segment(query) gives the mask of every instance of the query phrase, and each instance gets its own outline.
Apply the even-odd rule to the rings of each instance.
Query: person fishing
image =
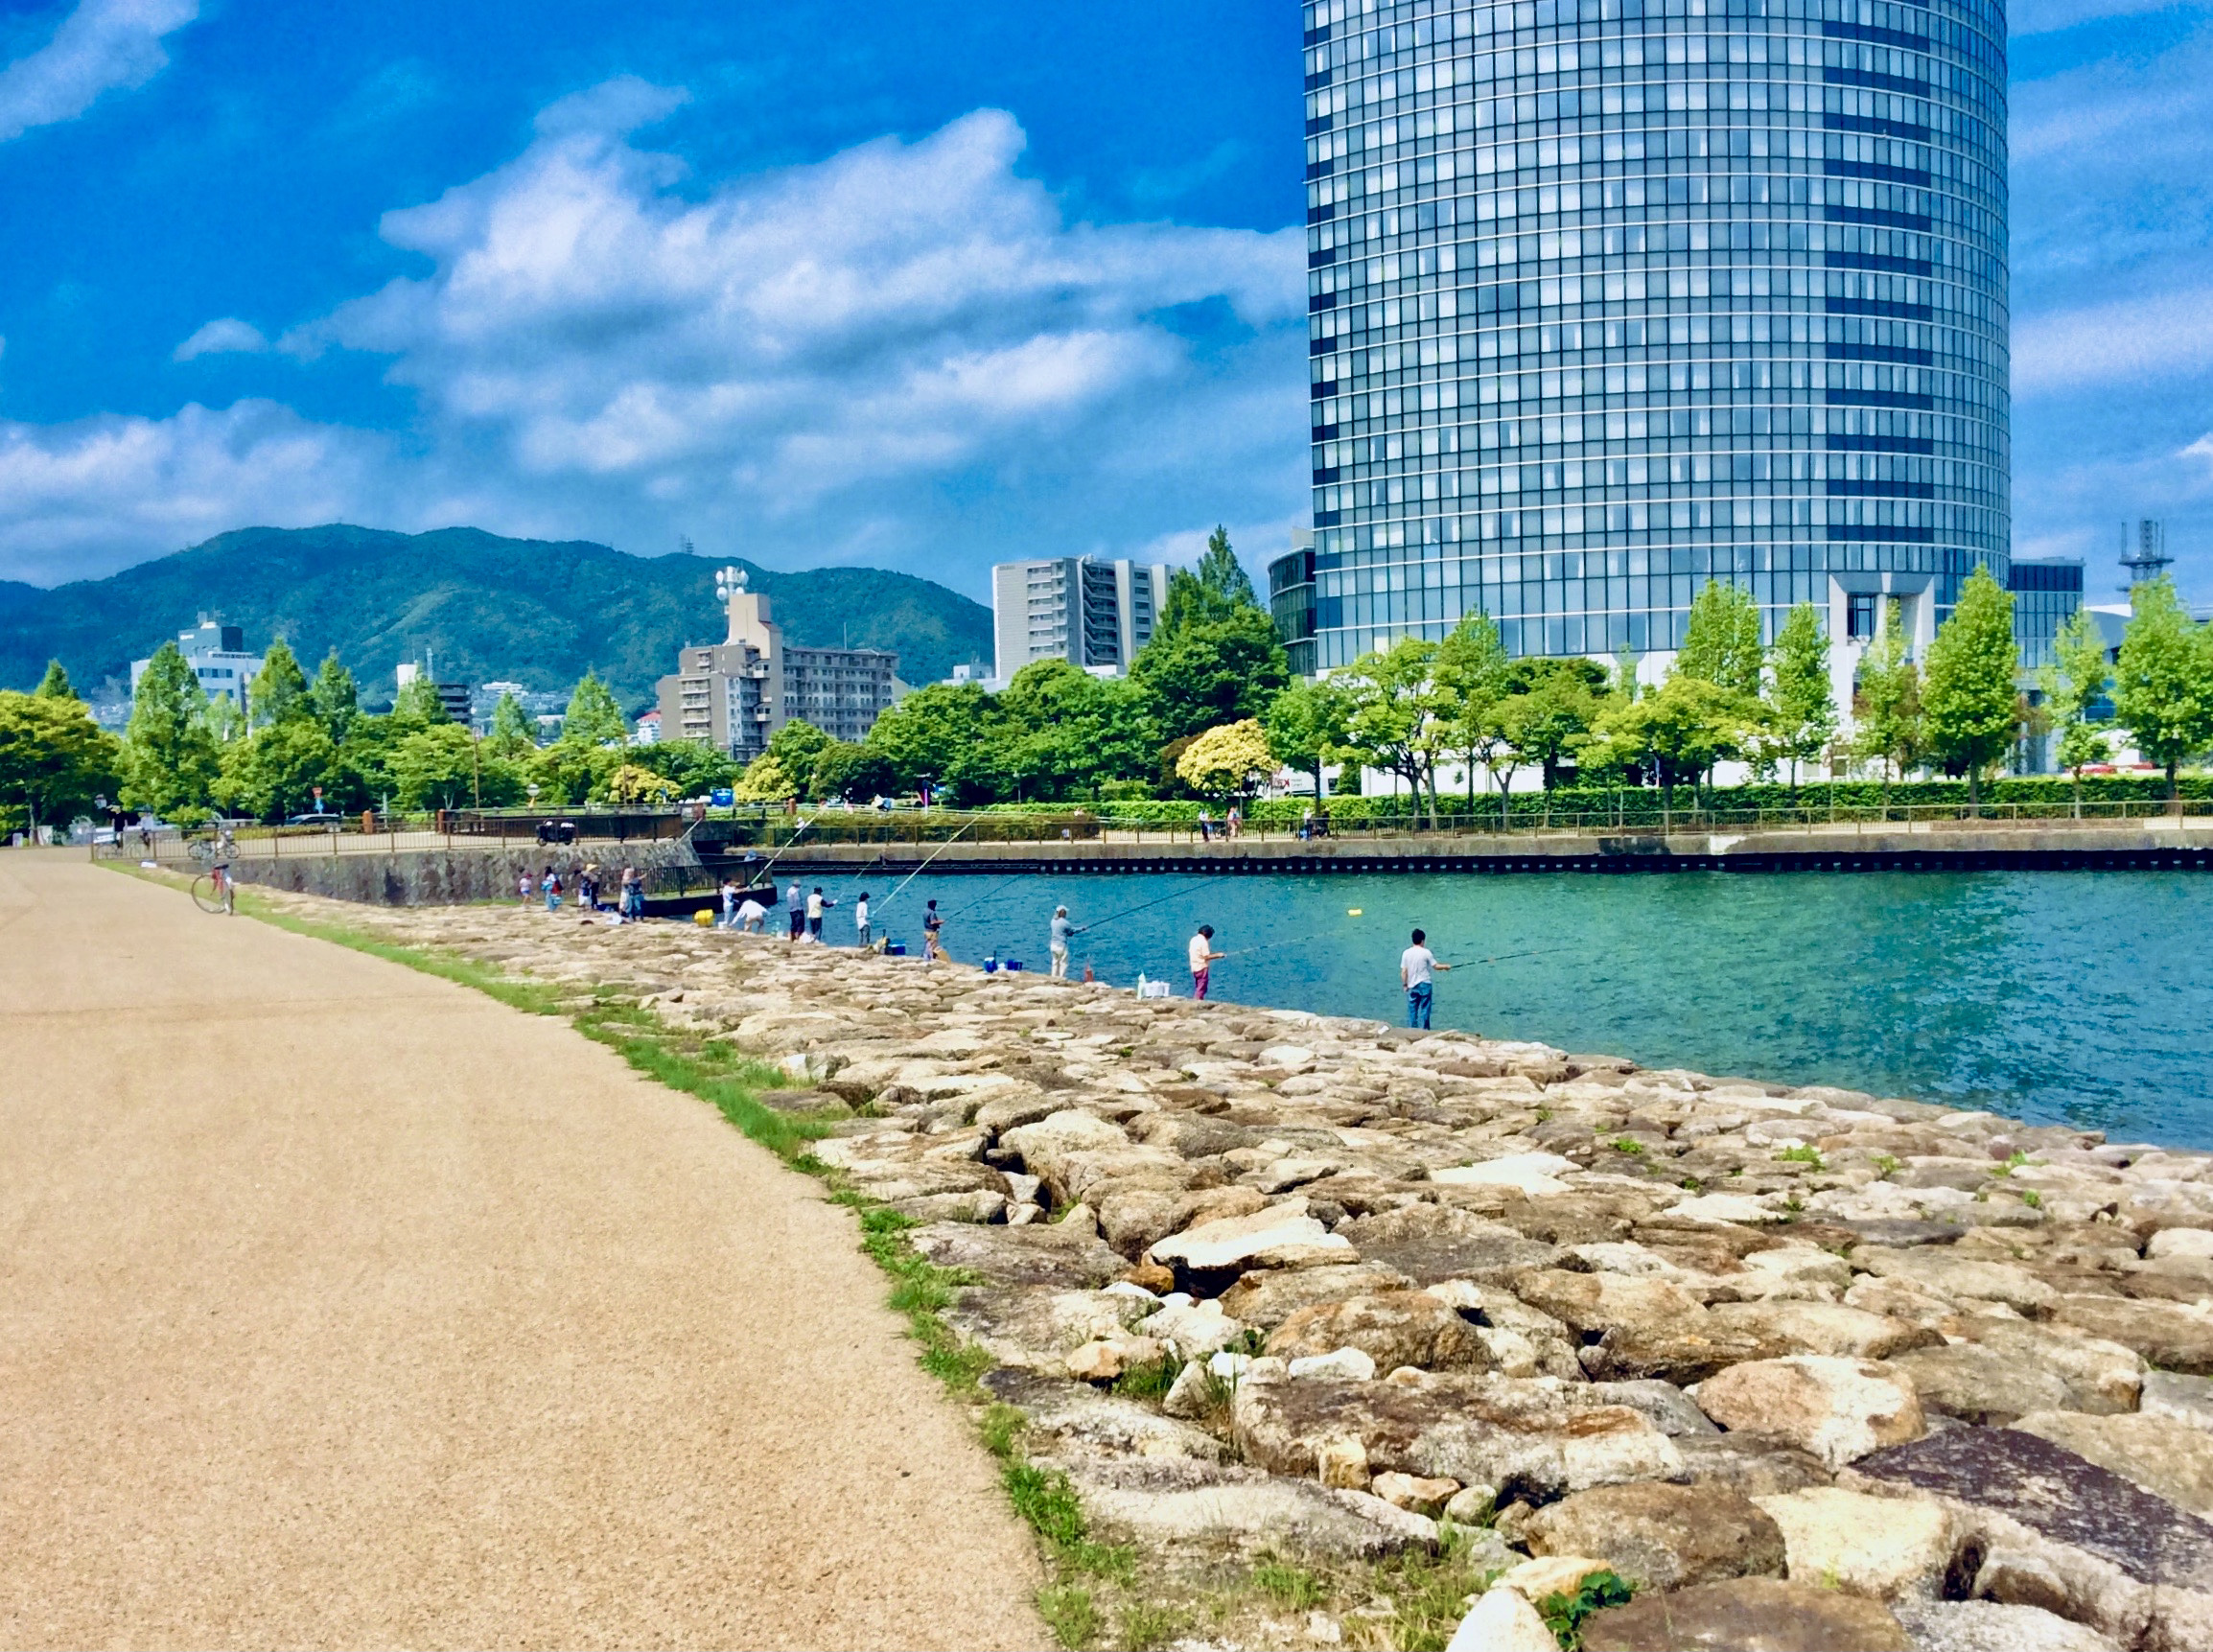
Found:
[[[826,896],[821,886],[814,886],[805,902],[807,939],[817,943],[821,943],[824,914],[826,909],[836,904],[834,899]]]
[[[1065,979],[1068,971],[1070,942],[1075,931],[1065,905],[1057,906],[1049,930],[1050,972],[1053,979]]]
[[[872,941],[869,893],[863,890],[858,896],[853,913],[858,946],[864,950],[872,949]]]
[[[1210,982],[1210,965],[1228,955],[1212,949],[1212,942],[1215,932],[1210,924],[1200,924],[1188,944],[1189,965],[1193,979],[1195,1000],[1206,1000]]]
[[[943,947],[942,935],[944,920],[937,909],[937,902],[934,898],[927,901],[923,922],[925,948],[925,960],[949,961]]]
[[[789,885],[785,894],[785,903],[789,931],[787,939],[792,942],[798,942],[804,931],[805,912],[805,899],[800,883],[795,879]]]
[[[1417,927],[1411,931],[1411,944],[1403,952],[1400,966],[1402,985],[1407,993],[1408,1028],[1430,1029],[1433,996],[1433,974],[1437,971],[1448,971],[1454,966],[1438,961],[1427,946],[1425,932]]]

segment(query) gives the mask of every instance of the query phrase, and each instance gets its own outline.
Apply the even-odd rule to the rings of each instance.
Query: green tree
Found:
[[[1509,811],[1512,776],[1521,765],[1520,720],[1512,705],[1515,695],[1513,665],[1497,626],[1485,613],[1467,614],[1437,648],[1433,666],[1433,678],[1444,747],[1462,756],[1468,802],[1472,815],[1476,792],[1475,772],[1479,764],[1488,772],[1499,794],[1502,823]]]
[[[630,729],[611,690],[594,672],[588,672],[574,686],[564,719],[563,737],[576,739],[596,747],[625,744]]]
[[[647,768],[669,781],[680,798],[697,798],[720,786],[733,785],[740,768],[729,755],[700,740],[677,739],[630,749],[628,761]],[[536,748],[526,743],[522,749],[525,753]]]
[[[565,736],[524,756],[516,766],[519,779],[540,786],[537,806],[567,806],[584,803],[595,795],[603,796],[607,779],[629,756],[623,747],[599,745]]]
[[[1323,771],[1332,755],[1345,740],[1347,710],[1343,695],[1329,680],[1294,682],[1272,698],[1261,720],[1271,748],[1288,763],[1312,772],[1317,801],[1325,794]]]
[[[35,836],[40,824],[55,824],[90,807],[96,795],[116,789],[121,750],[114,737],[95,726],[84,704],[71,695],[0,690],[0,807],[18,816]]]
[[[1779,755],[1790,761],[1791,784],[1798,784],[1799,763],[1816,758],[1836,733],[1836,714],[1830,681],[1829,647],[1820,612],[1809,602],[1792,607],[1779,631],[1773,657],[1772,724]]]
[[[817,758],[835,743],[829,734],[803,719],[794,718],[786,722],[772,734],[767,745],[767,755],[772,756],[797,789],[789,795],[805,796]]]
[[[916,787],[926,781],[945,783],[979,746],[990,712],[988,696],[978,684],[929,685],[899,700],[878,717],[864,743],[888,761],[901,787]]]
[[[1162,739],[1174,740],[1221,724],[1257,718],[1290,680],[1288,661],[1269,615],[1251,604],[1239,604],[1219,618],[1201,618],[1156,634],[1132,663],[1130,678],[1142,695],[1147,713]]]
[[[1438,824],[1434,768],[1451,736],[1447,717],[1432,676],[1438,644],[1407,637],[1383,653],[1366,653],[1337,678],[1347,701],[1345,754],[1367,767],[1387,771],[1408,781],[1419,808],[1426,785],[1432,829]]]
[[[512,760],[525,756],[537,747],[535,723],[512,692],[503,692],[495,707],[487,741],[487,746],[504,759]],[[696,742],[675,742],[679,745]]]
[[[399,688],[389,716],[397,727],[408,732],[418,732],[452,720],[437,693],[435,684],[420,676]]]
[[[1631,702],[1617,702],[1602,714],[1584,749],[1597,766],[1633,767],[1652,773],[1662,790],[1664,829],[1671,826],[1672,791],[1677,784],[1699,778],[1719,761],[1739,756],[1755,726],[1747,721],[1745,695],[1701,677],[1675,670],[1659,687]]]
[[[76,700],[80,698],[76,693],[65,669],[58,659],[51,659],[44,674],[33,692],[36,697],[50,699]]]
[[[2178,771],[2182,762],[2213,746],[2213,640],[2205,626],[2192,622],[2177,599],[2171,580],[2164,576],[2131,589],[2131,616],[2126,627],[2113,676],[2113,701],[2116,718],[2145,758],[2166,770],[2169,799],[2178,796]]]
[[[310,708],[335,745],[343,745],[359,713],[358,684],[332,648],[327,654],[309,691]]]
[[[2060,733],[2058,760],[2073,777],[2073,815],[2081,816],[2083,767],[2108,756],[2105,734],[2091,721],[2091,710],[2106,694],[2109,673],[2103,633],[2089,610],[2078,608],[2055,637],[2052,661],[2039,669],[2039,684],[2045,693],[2049,713]]]
[[[327,806],[334,807],[341,778],[338,751],[320,722],[296,710],[291,714],[222,748],[221,774],[212,790],[225,809],[260,819],[279,820],[313,809],[314,787],[325,787]]]
[[[2020,722],[2020,695],[2016,681],[2019,664],[2013,628],[2013,595],[1979,564],[1963,587],[1958,603],[1931,643],[1924,674],[1923,704],[1929,747],[1944,761],[1964,767],[1968,780],[1970,809],[1979,812],[1981,781],[1986,772],[2004,759],[2014,743]]]
[[[805,780],[791,774],[772,751],[762,753],[749,763],[734,789],[735,800],[741,803],[764,803],[780,802],[802,796],[805,789]]]
[[[273,640],[265,658],[263,668],[255,675],[247,688],[247,709],[251,727],[266,728],[313,712],[309,684],[291,650],[282,637]]]
[[[811,788],[817,797],[865,802],[897,791],[900,781],[888,757],[864,743],[835,742],[816,756],[811,774]]]
[[[1173,570],[1154,635],[1178,633],[1194,625],[1218,622],[1228,618],[1240,608],[1261,608],[1256,592],[1233,551],[1224,527],[1218,525],[1209,538],[1206,550],[1194,570]]]
[[[1509,675],[1509,702],[1514,741],[1524,759],[1541,765],[1544,785],[1549,791],[1559,783],[1561,772],[1575,755],[1606,708],[1606,698],[1612,679],[1606,668],[1590,660],[1579,658],[1528,658],[1516,662]]]
[[[1250,719],[1203,732],[1194,738],[1178,759],[1177,772],[1185,783],[1203,795],[1223,800],[1250,794],[1275,771],[1278,763],[1260,722]]]
[[[1013,796],[1043,802],[1095,795],[1103,784],[1147,775],[1160,742],[1147,714],[1144,695],[1126,681],[1098,679],[1062,660],[1046,660],[1024,666],[990,703],[985,738],[994,756],[994,784]]]
[[[481,769],[476,739],[468,730],[450,720],[407,733],[395,745],[391,766],[396,802],[408,810],[455,809],[472,806],[479,787]]]
[[[1725,580],[1714,577],[1701,586],[1691,603],[1683,645],[1675,661],[1676,671],[1755,698],[1761,690],[1765,656],[1761,641],[1760,614],[1750,593]]]
[[[1860,660],[1854,692],[1855,751],[1863,757],[1885,763],[1887,775],[1900,779],[1922,761],[1926,751],[1921,675],[1904,635],[1899,604],[1895,600],[1884,603],[1878,635]]]
[[[201,685],[175,642],[166,640],[155,652],[136,686],[126,738],[122,798],[128,806],[178,823],[202,818],[218,768],[216,743],[205,719],[206,696]]]
[[[625,761],[614,768],[601,782],[600,795],[592,800],[626,806],[664,805],[676,800],[678,791],[667,778],[638,762]]]

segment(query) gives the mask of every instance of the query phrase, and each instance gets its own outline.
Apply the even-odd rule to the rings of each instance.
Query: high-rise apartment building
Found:
[[[768,597],[747,589],[743,570],[732,568],[717,574],[717,587],[728,616],[728,634],[723,644],[682,648],[677,672],[659,680],[660,738],[703,740],[746,762],[765,752],[770,737],[788,721],[803,720],[842,741],[859,742],[897,695],[897,653],[868,648],[815,648],[790,644],[771,618]]]
[[[1924,644],[1977,562],[2006,579],[2009,546],[2005,11],[1989,0],[1528,0],[1473,7],[1443,0],[1319,0],[1305,7],[1314,544],[1271,568],[1271,597],[1298,669],[1329,669],[1403,635],[1439,638],[1469,610],[1490,613],[1515,653],[1558,655],[1674,650],[1698,586],[1718,577],[1751,590],[1773,629],[1789,604],[1814,602],[1828,614],[1841,700],[1859,652],[1853,620],[1894,596]]]
[[[1165,601],[1169,570],[1165,565],[1142,565],[1126,560],[1105,561],[1086,556],[999,564],[992,570],[996,680],[1004,684],[1024,665],[1042,659],[1063,659],[1088,670],[1121,674],[1149,640]]]

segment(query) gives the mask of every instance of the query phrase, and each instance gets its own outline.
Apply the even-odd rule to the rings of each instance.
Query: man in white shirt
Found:
[[[1418,1029],[1430,1029],[1433,991],[1433,971],[1449,971],[1451,966],[1437,961],[1426,945],[1425,932],[1417,928],[1411,932],[1411,943],[1402,954],[1400,972],[1408,1002],[1408,1027]]]
[[[870,912],[870,897],[868,892],[863,891],[859,896],[854,910],[854,919],[859,947],[865,950],[873,949]]]
[[[1207,997],[1211,963],[1227,955],[1211,949],[1211,942],[1215,932],[1211,926],[1202,923],[1190,941],[1188,950],[1190,967],[1193,978],[1195,999],[1203,1000]]]

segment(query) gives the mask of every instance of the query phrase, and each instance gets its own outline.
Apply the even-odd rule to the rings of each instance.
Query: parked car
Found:
[[[576,836],[576,828],[573,822],[546,820],[540,823],[537,831],[537,842],[542,845],[562,844],[573,844]]]
[[[328,812],[308,812],[289,817],[284,824],[291,826],[318,826],[331,831],[341,830],[341,817],[337,814]]]

